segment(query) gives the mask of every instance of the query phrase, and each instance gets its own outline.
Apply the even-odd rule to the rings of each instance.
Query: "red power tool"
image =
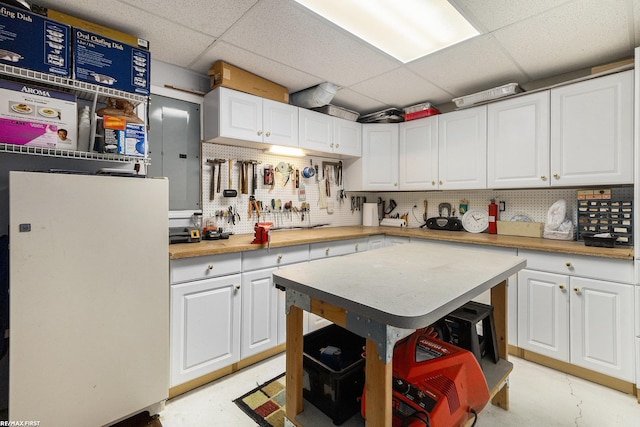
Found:
[[[393,413],[392,427],[445,427],[464,426],[473,413],[479,412],[489,401],[489,391],[483,372],[473,353],[435,338],[423,329],[416,332],[398,343],[394,349],[393,366],[393,399],[392,403]],[[366,397],[363,393],[362,406],[362,414],[366,419]]]

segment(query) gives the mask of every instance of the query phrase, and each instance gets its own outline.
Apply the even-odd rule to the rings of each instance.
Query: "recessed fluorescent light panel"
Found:
[[[478,35],[478,31],[446,0],[294,0],[302,5],[404,63],[409,62],[441,49]]]

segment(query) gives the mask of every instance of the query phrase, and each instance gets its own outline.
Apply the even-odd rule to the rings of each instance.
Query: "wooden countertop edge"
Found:
[[[585,246],[582,242],[553,240],[549,239],[500,235],[481,233],[458,232],[413,228],[347,226],[349,227],[333,227],[309,229],[275,231],[271,233],[271,248],[367,237],[374,235],[398,236],[472,244],[570,254],[633,260],[634,256],[634,248],[621,246],[614,248],[602,248]],[[266,248],[266,245],[251,244],[254,234],[231,235],[228,240],[220,240],[202,241],[198,243],[185,243],[169,245],[169,256],[171,260],[202,256],[256,250]]]

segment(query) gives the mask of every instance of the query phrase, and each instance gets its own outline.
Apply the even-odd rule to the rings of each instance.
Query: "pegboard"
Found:
[[[397,205],[392,214],[408,214],[408,225],[411,229],[424,224],[424,200],[427,200],[427,218],[438,216],[438,204],[445,202],[450,203],[455,210],[455,216],[461,217],[458,213],[460,200],[467,200],[468,208],[487,208],[491,200],[504,201],[505,210],[499,213],[499,220],[509,220],[515,215],[525,215],[537,222],[545,222],[549,207],[560,198],[567,201],[567,216],[577,225],[577,189],[480,190],[405,192],[347,192],[347,199],[336,199],[340,188],[335,182],[331,182],[331,195],[328,200],[333,206],[333,214],[318,207],[319,192],[317,177],[303,178],[302,171],[305,166],[318,165],[322,180],[322,161],[334,162],[338,160],[316,156],[298,158],[268,154],[258,149],[207,143],[202,146],[202,208],[204,220],[237,234],[252,234],[257,217],[248,218],[249,194],[240,194],[240,168],[237,161],[255,160],[259,162],[256,168],[258,182],[255,199],[269,206],[272,199],[280,199],[282,205],[289,200],[295,207],[300,207],[302,202],[298,200],[298,192],[293,183],[293,177],[284,187],[277,182],[273,189],[263,183],[263,172],[265,165],[275,165],[284,161],[300,171],[300,183],[305,185],[306,200],[310,205],[310,212],[303,221],[301,215],[270,214],[265,213],[259,221],[275,222],[281,228],[326,224],[330,226],[350,226],[362,224],[362,211],[351,211],[351,197],[365,197],[367,202],[385,201],[386,206],[392,198]],[[215,194],[214,200],[210,200],[211,175],[212,166],[206,159],[223,158],[227,162],[222,165],[221,192]],[[232,188],[239,192],[236,198],[224,198],[222,192],[228,185],[228,159],[233,159]],[[215,219],[215,211],[226,211],[231,207],[240,214],[240,220],[233,224],[222,218]],[[612,197],[619,199],[633,199],[633,187],[612,188]]]
[[[253,233],[253,228],[257,220],[255,213],[249,219],[248,212],[250,194],[240,194],[240,179],[241,169],[238,162],[252,160],[259,162],[256,166],[257,186],[255,193],[256,200],[262,202],[263,206],[270,206],[272,199],[281,201],[282,206],[291,200],[292,205],[300,208],[302,202],[298,197],[298,191],[294,184],[294,176],[283,186],[277,174],[273,188],[264,184],[264,167],[269,165],[277,166],[281,161],[300,171],[300,184],[305,186],[306,200],[310,206],[310,211],[303,220],[301,214],[280,212],[281,213],[264,213],[260,221],[273,222],[280,228],[326,224],[334,226],[360,225],[362,221],[361,211],[351,211],[350,195],[345,199],[337,198],[340,188],[334,181],[332,175],[330,186],[331,196],[326,199],[333,208],[330,214],[327,209],[319,209],[318,202],[320,193],[319,180],[323,179],[322,162],[338,162],[334,159],[312,156],[301,158],[273,155],[257,149],[216,144],[204,143],[202,147],[202,205],[204,222],[209,221],[219,227],[237,234]],[[214,199],[210,200],[211,179],[213,165],[206,160],[216,158],[227,160],[221,166],[221,192],[215,194]],[[233,159],[232,188],[238,192],[238,197],[232,198],[223,196],[223,190],[228,188],[229,159]],[[228,211],[229,207],[238,212],[241,219],[234,224],[223,218],[216,218],[216,211]],[[301,173],[305,166],[319,166],[319,177],[304,178]]]

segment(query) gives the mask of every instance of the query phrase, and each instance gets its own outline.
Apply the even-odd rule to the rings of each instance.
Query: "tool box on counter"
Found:
[[[340,425],[360,411],[360,398],[362,394],[365,380],[365,361],[362,355],[366,340],[359,336],[337,325],[333,324],[305,335],[303,346],[303,368],[304,372],[303,391],[304,398],[315,406],[332,419],[335,425]]]

